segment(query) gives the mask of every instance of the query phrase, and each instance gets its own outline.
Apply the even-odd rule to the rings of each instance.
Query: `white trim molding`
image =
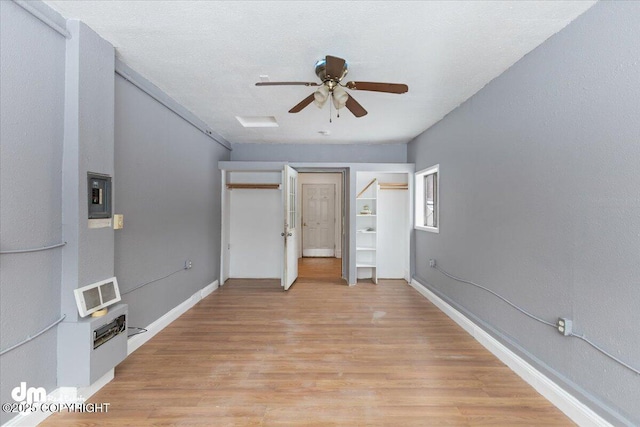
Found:
[[[71,35],[66,28],[66,19],[56,11],[42,1],[13,0],[14,3],[32,15],[46,25],[67,39],[71,39]]]
[[[612,425],[584,404],[545,375],[493,337],[478,325],[438,296],[417,280],[412,279],[410,285],[459,325],[482,345],[504,363],[513,371],[572,420],[580,426],[611,427]]]
[[[204,298],[209,295],[219,287],[219,283],[217,279],[214,282],[193,294],[192,296],[177,306],[149,325],[144,328],[147,332],[135,335],[128,340],[128,355],[130,355],[175,320]]]
[[[414,173],[414,179],[415,183],[414,204],[415,209],[414,214],[415,219],[414,228],[417,230],[425,231],[435,233],[439,233],[440,223],[439,206],[440,208],[440,176],[439,163],[433,166]],[[428,226],[424,225],[426,220],[425,215],[425,208],[426,198],[424,178],[427,176],[433,174],[435,175],[434,182],[435,187],[434,202],[434,208],[435,226]]]
[[[203,299],[218,289],[219,285],[219,283],[217,280],[200,290],[200,299]]]
[[[327,248],[325,249],[303,249],[303,257],[322,257],[339,258],[336,254],[336,250]]]

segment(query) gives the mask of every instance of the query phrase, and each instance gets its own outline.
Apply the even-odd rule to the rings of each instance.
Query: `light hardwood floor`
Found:
[[[283,292],[277,280],[232,280],[202,301],[130,356],[116,368],[116,378],[92,397],[91,402],[110,402],[108,414],[55,414],[45,421],[44,426],[162,426],[185,425],[216,426],[424,426],[457,425],[462,426],[573,425],[567,418],[404,281],[382,281],[377,285],[363,284],[348,288],[341,280],[314,280],[302,277],[288,292]]]

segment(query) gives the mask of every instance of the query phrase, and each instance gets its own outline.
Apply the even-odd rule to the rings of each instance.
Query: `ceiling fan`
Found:
[[[320,86],[317,90],[292,108],[288,113],[297,113],[313,102],[320,109],[330,97],[334,106],[338,110],[346,106],[356,117],[362,117],[368,113],[344,88],[352,90],[361,90],[401,94],[408,91],[408,86],[404,84],[373,82],[350,81],[345,84],[340,83],[348,72],[348,64],[343,58],[327,55],[325,59],[318,60],[315,65],[315,72],[322,83],[310,82],[257,82],[256,86],[302,85],[307,86]]]

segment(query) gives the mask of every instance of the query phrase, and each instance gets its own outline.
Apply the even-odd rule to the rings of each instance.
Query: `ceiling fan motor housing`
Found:
[[[318,77],[323,83],[328,84],[332,87],[342,80],[348,73],[348,64],[345,60],[342,70],[339,76],[328,76],[326,72],[326,59],[322,59],[317,61],[315,65],[315,72]]]

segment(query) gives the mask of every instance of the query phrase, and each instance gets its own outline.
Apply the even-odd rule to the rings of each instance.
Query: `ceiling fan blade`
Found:
[[[289,109],[289,113],[298,113],[312,102],[313,102],[314,98],[314,93],[313,93],[304,99],[290,110]]]
[[[294,85],[313,86],[317,86],[321,85],[319,83],[311,82],[259,82],[254,84],[257,86],[273,86],[290,85]]]
[[[361,90],[381,92],[401,94],[408,91],[408,86],[405,84],[388,83],[372,82],[363,82],[351,81],[346,84],[347,88],[354,90]]]
[[[328,55],[326,57],[326,78],[336,79],[336,80],[341,78],[343,74],[344,70],[345,60],[341,58]]]
[[[367,111],[349,94],[348,98],[346,102],[346,107],[357,117],[361,117],[367,114]]]

